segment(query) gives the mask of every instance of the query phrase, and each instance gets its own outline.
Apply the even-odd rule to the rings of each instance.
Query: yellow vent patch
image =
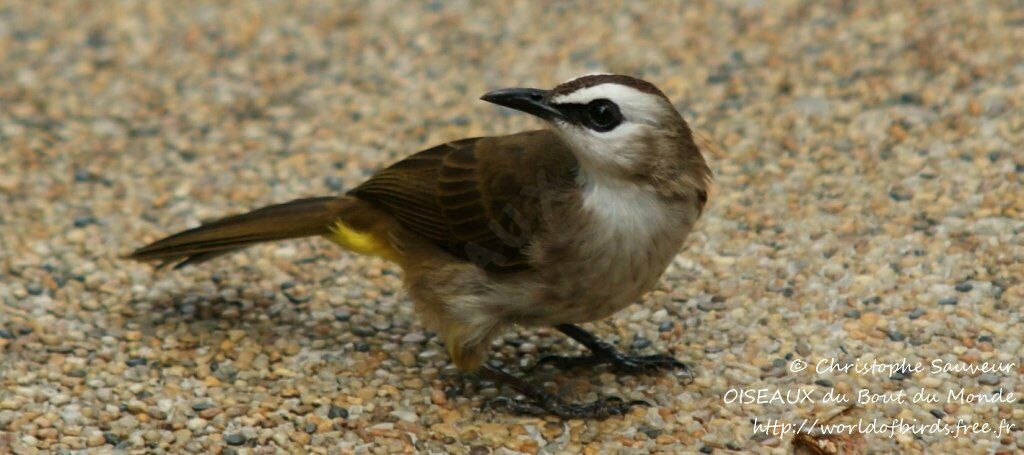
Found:
[[[331,229],[331,234],[326,237],[333,242],[350,251],[361,254],[381,257],[393,261],[397,261],[397,256],[395,252],[388,243],[379,239],[373,234],[357,231],[350,228],[339,220]]]

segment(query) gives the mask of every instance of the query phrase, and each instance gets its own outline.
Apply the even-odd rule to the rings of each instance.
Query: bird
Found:
[[[556,415],[565,418],[606,418],[649,403],[608,396],[589,402],[571,402],[487,360],[492,341],[511,327],[552,327],[589,349],[588,356],[545,356],[537,362],[567,369],[608,363],[614,371],[635,374],[662,371],[687,371],[688,366],[669,355],[629,355],[582,328],[580,324],[601,320],[632,304],[653,288],[683,246],[706,206],[713,177],[689,126],[666,95],[651,82],[624,74],[597,73],[575,77],[550,89],[506,88],[484,93],[481,100],[538,117],[545,128],[506,135],[465,138],[427,148],[382,169],[344,194],[299,199],[212,221],[140,247],[126,256],[131,259],[181,267],[199,264],[258,243],[313,236],[322,237],[353,253],[379,257],[397,264],[417,317],[438,335],[455,367],[463,373],[509,387],[516,398],[498,397],[511,413]]]

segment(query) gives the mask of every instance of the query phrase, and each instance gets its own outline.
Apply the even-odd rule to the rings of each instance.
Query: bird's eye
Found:
[[[587,104],[587,122],[591,128],[597,131],[604,132],[612,130],[622,122],[623,118],[616,104],[606,99],[595,100]]]

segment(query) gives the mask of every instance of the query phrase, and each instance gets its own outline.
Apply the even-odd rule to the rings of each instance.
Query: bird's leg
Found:
[[[625,401],[617,397],[606,397],[587,403],[567,403],[562,399],[538,386],[512,375],[493,365],[483,364],[477,372],[483,378],[507,386],[525,397],[525,399],[503,398],[490,402],[503,406],[511,412],[519,414],[536,415],[553,414],[565,419],[577,418],[596,419],[602,419],[614,415],[623,415],[633,406],[650,404],[643,401]]]
[[[649,373],[666,370],[677,370],[685,372],[689,375],[689,370],[687,366],[673,357],[666,355],[627,355],[617,350],[610,344],[602,341],[589,332],[575,325],[569,324],[562,324],[554,327],[591,351],[591,355],[579,356],[564,356],[552,355],[543,357],[537,363],[537,367],[547,363],[564,369],[603,364],[610,364],[614,370],[625,373],[637,374],[642,373]]]

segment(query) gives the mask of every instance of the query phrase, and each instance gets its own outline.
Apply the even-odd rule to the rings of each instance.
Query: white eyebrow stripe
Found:
[[[608,99],[617,103],[632,100],[646,98],[648,95],[633,88],[624,85],[613,83],[605,83],[580,89],[564,95],[559,95],[552,98],[552,102],[556,104],[585,104],[596,99]]]
[[[585,104],[597,99],[607,99],[617,104],[620,108],[624,117],[628,120],[647,122],[656,122],[658,113],[663,111],[663,100],[659,97],[622,84],[614,83],[605,83],[577,90],[568,94],[555,96],[551,100],[551,104]]]

